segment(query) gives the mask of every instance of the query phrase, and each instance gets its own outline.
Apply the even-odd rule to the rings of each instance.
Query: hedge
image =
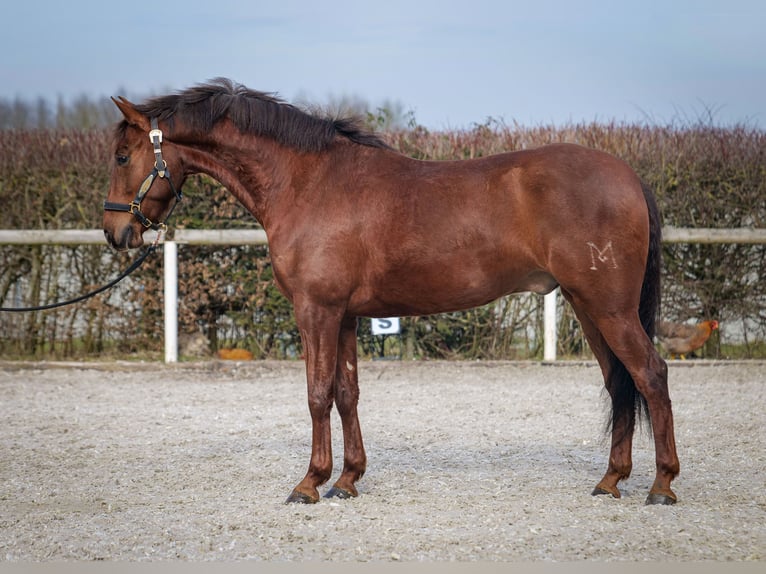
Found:
[[[526,127],[491,121],[462,130],[435,133],[419,126],[384,134],[394,147],[418,159],[466,159],[566,140],[607,151],[626,160],[656,192],[665,225],[684,227],[766,227],[766,137],[762,130],[742,125],[725,128],[703,123],[667,126],[600,123]],[[299,358],[300,339],[290,306],[273,285],[268,247],[250,246],[215,247],[182,245],[179,249],[179,319],[182,357],[194,354],[189,341],[202,340],[204,355],[232,347],[249,349],[256,358]],[[112,130],[0,130],[0,229],[85,229],[101,227],[103,201],[108,187],[112,139]],[[161,358],[163,346],[161,257],[153,257],[139,272],[108,293],[69,308],[21,315],[0,313],[0,351],[5,358]],[[713,244],[665,244],[663,318],[677,321],[720,320],[722,329],[698,355],[713,357],[766,357],[766,245]],[[506,297],[486,306],[462,312],[403,319],[401,339],[372,337],[368,320],[360,321],[359,349],[362,356],[401,356],[415,358],[507,359],[541,358],[542,306],[539,296],[529,294]],[[0,246],[0,299],[5,306],[36,305],[76,295],[115,276],[135,255],[114,253],[105,246]],[[174,214],[174,228],[255,228],[258,224],[221,185],[204,175],[188,179],[184,191],[187,199]],[[590,357],[588,347],[570,308],[562,301],[559,316],[559,355],[567,357]]]

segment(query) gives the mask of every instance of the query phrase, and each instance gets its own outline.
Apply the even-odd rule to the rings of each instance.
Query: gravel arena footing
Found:
[[[763,561],[766,554],[766,362],[671,361],[669,379],[681,473],[673,484],[680,501],[674,506],[644,506],[654,475],[654,445],[647,431],[635,437],[633,475],[622,483],[622,499],[589,494],[606,469],[609,442],[605,435],[606,403],[599,369],[591,363],[441,362],[376,361],[360,363],[360,415],[369,468],[358,485],[360,496],[351,500],[323,499],[313,506],[283,503],[307,469],[311,434],[303,363],[297,362],[201,363],[0,363],[0,560],[8,563],[67,561],[511,561]],[[342,436],[338,416],[333,412],[334,481],[342,464]]]

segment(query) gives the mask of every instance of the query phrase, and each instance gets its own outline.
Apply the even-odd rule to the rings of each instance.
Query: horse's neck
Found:
[[[232,127],[226,125],[213,130],[204,141],[189,145],[186,161],[190,173],[204,173],[220,182],[245,206],[268,231],[270,220],[282,220],[296,202],[310,202],[314,193],[313,185],[319,180],[344,171],[343,166],[355,165],[369,154],[382,153],[380,150],[360,145],[341,139],[324,151],[316,153],[301,152],[281,145],[269,138],[241,134]]]
[[[274,197],[289,192],[289,172],[293,153],[264,138],[259,138],[237,134],[232,137],[212,133],[212,140],[199,144],[189,144],[186,149],[185,161],[189,175],[195,173],[204,173],[222,184],[264,225],[267,218],[267,205],[273,202]]]

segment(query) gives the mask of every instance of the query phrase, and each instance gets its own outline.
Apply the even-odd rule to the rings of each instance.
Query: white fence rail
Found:
[[[174,231],[173,240],[164,240],[164,297],[165,331],[165,362],[177,362],[177,268],[177,244],[216,245],[264,245],[268,243],[266,234],[263,230],[249,229],[225,230],[218,229],[206,230],[179,229]],[[756,228],[717,229],[711,228],[683,228],[665,227],[663,231],[663,241],[670,243],[729,243],[766,244],[766,229]],[[25,245],[36,244],[59,245],[105,244],[103,230],[0,230],[0,245]],[[556,361],[556,321],[557,289],[544,297],[544,361]],[[147,231],[144,237],[148,244],[156,239],[155,232]]]
[[[33,244],[62,245],[106,244],[103,231],[99,229],[90,230],[0,230],[0,245],[5,244],[29,245]],[[233,229],[229,230],[221,229],[202,230],[192,229],[179,229],[174,231],[172,242],[180,244],[230,245],[267,244],[266,233],[260,229]],[[150,230],[145,232],[144,239],[147,244],[153,242],[156,238],[156,232]]]

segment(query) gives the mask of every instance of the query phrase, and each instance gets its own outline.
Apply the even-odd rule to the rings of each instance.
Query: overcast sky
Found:
[[[137,97],[177,90],[223,75],[257,90],[276,92],[287,100],[303,99],[320,104],[345,96],[360,98],[375,106],[390,100],[413,112],[417,121],[433,129],[468,128],[491,117],[525,125],[598,121],[690,122],[713,113],[715,123],[766,126],[766,3],[762,0],[643,0],[639,1],[391,0],[284,0],[277,2],[238,0],[133,0],[124,2],[24,0],[0,5],[0,98],[47,99],[125,95]]]

